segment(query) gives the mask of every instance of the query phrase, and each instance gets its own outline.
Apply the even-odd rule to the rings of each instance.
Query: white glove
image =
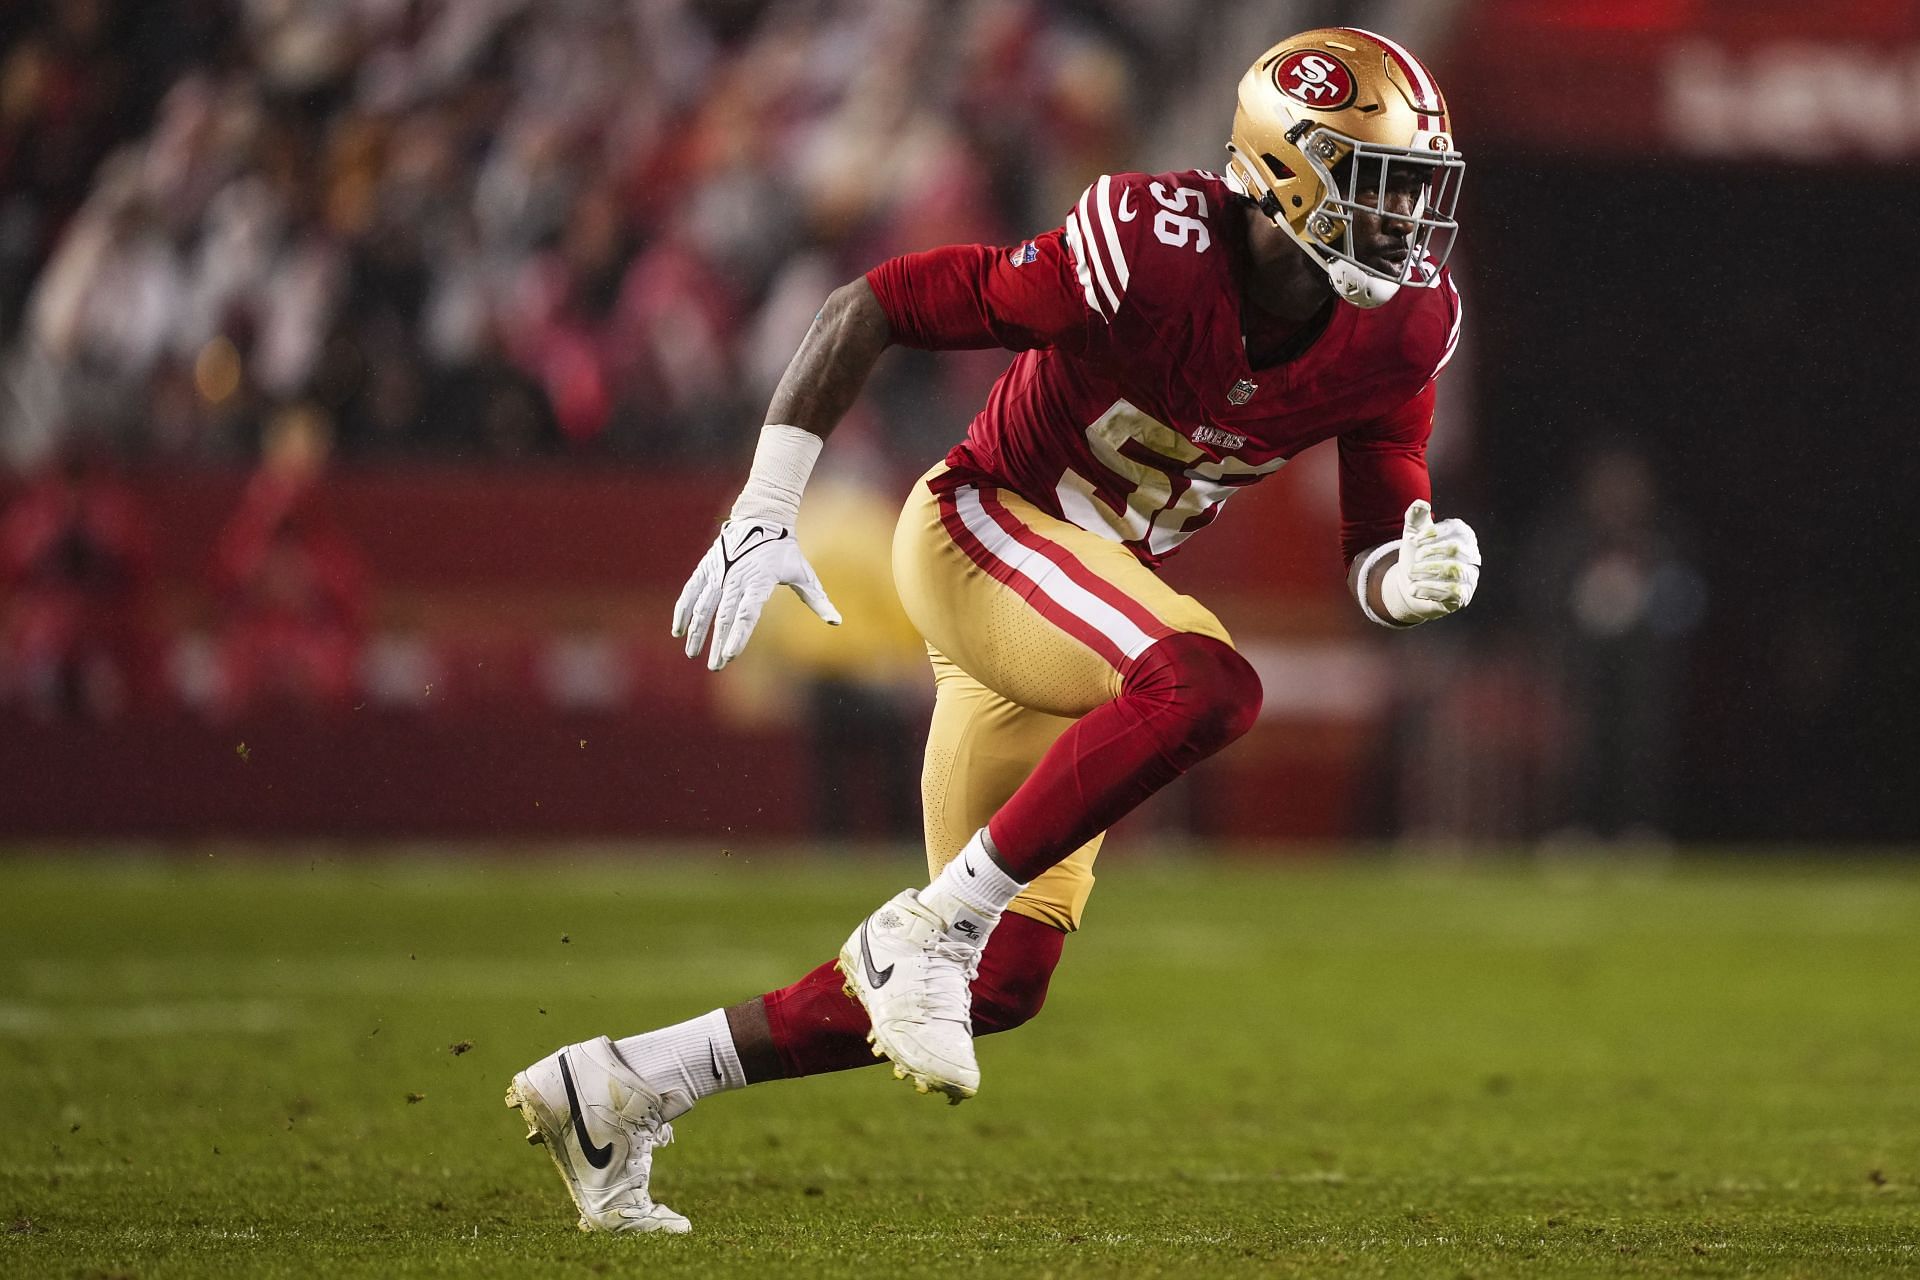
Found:
[[[1419,624],[1450,614],[1468,605],[1476,591],[1482,561],[1475,533],[1463,520],[1452,518],[1434,523],[1429,502],[1415,499],[1406,510],[1397,563],[1389,567],[1381,581],[1381,597],[1391,618],[1399,624]]]
[[[686,638],[686,655],[696,658],[712,632],[712,642],[707,661],[708,670],[718,671],[744,650],[769,598],[779,585],[790,585],[819,617],[831,625],[839,625],[843,619],[829,599],[817,575],[801,553],[791,526],[765,520],[729,519],[682,590],[673,613],[672,636]]]

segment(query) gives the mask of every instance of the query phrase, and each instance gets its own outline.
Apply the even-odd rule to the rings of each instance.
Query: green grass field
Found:
[[[1920,866],[1712,866],[1546,873],[1527,866],[1447,872],[1372,861],[1281,866],[1132,860],[1111,865],[1038,1022],[982,1044],[983,1094],[957,1109],[920,1097],[878,1070],[762,1087],[702,1104],[656,1163],[656,1194],[695,1221],[690,1238],[580,1236],[558,1179],[500,1099],[512,1071],[572,1038],[647,1029],[780,984],[831,953],[858,917],[911,874],[912,861],[844,863],[763,856],[658,861],[546,852],[479,860],[283,850],[271,858],[218,849],[161,861],[16,858],[0,863],[0,1071],[11,1106],[0,1146],[0,1272],[10,1276],[1043,1275],[1555,1276],[1920,1275]]]

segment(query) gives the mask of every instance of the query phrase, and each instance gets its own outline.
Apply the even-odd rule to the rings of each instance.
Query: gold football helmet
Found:
[[[1388,38],[1352,27],[1309,30],[1273,46],[1255,62],[1240,82],[1227,169],[1227,181],[1295,239],[1326,272],[1340,297],[1367,309],[1389,301],[1402,286],[1434,287],[1458,227],[1453,217],[1465,161],[1456,148],[1445,100],[1431,73],[1412,54]],[[1385,270],[1356,257],[1352,220],[1359,211],[1412,223],[1405,260]],[[1420,190],[1410,214],[1387,211],[1388,189],[1415,182]]]

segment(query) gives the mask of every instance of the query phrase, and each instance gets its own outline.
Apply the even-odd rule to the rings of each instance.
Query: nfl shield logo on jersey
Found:
[[[1035,261],[1038,255],[1037,245],[1032,241],[1027,241],[1009,253],[1009,261],[1011,265],[1017,267],[1029,264]]]
[[[1244,378],[1237,380],[1228,393],[1228,400],[1232,405],[1241,406],[1247,403],[1257,391],[1257,384],[1250,380]]]

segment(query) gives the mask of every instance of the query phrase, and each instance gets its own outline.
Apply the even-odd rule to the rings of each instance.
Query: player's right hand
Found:
[[[767,520],[728,520],[679,595],[673,614],[672,636],[686,638],[686,656],[696,658],[712,636],[706,664],[711,671],[718,671],[743,651],[769,598],[779,585],[790,585],[819,617],[831,625],[840,625],[842,617],[828,598],[817,575],[801,553],[792,528]]]

